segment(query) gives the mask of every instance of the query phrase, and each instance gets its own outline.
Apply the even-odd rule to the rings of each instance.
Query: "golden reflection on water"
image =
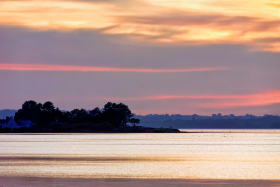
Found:
[[[21,135],[0,135],[0,176],[9,177],[48,177],[71,178],[165,178],[188,179],[280,179],[280,134],[263,132],[229,133],[191,133],[169,134],[83,134]]]

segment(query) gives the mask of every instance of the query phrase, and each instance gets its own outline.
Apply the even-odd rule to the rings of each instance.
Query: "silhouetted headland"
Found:
[[[7,117],[6,119],[0,120],[0,132],[4,133],[15,132],[23,133],[23,132],[46,133],[62,132],[69,133],[75,133],[108,132],[117,133],[115,132],[140,133],[153,133],[157,132],[164,133],[170,133],[181,132],[177,129],[174,129],[170,127],[166,128],[158,128],[138,126],[140,120],[132,117],[134,116],[127,106],[121,103],[118,104],[109,102],[105,104],[103,109],[101,110],[97,107],[92,110],[88,111],[84,109],[75,109],[70,112],[68,111],[62,111],[58,108],[55,108],[52,102],[48,101],[43,104],[31,100],[25,102],[20,109],[16,112],[14,117]],[[128,125],[129,122],[132,125]]]

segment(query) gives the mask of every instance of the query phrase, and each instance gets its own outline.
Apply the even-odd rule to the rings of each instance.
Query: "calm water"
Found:
[[[243,132],[237,131],[229,133],[229,131],[218,131],[220,132],[197,133],[157,134],[56,134],[46,135],[42,134],[30,135],[0,135],[0,177],[30,177],[53,178],[138,178],[191,179],[280,179],[280,131],[267,131]]]

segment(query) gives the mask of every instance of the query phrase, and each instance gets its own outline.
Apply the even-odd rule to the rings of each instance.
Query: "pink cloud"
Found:
[[[156,100],[178,99],[209,99],[211,100],[206,102],[208,103],[198,104],[201,107],[209,108],[210,107],[226,107],[224,108],[231,107],[253,106],[258,106],[269,105],[273,104],[280,103],[280,91],[279,90],[275,91],[272,91],[264,93],[255,94],[241,95],[165,95],[149,96],[145,97],[127,98],[101,98],[102,100],[125,101],[135,101]]]
[[[166,73],[187,72],[196,72],[211,71],[226,70],[230,68],[203,68],[183,69],[159,69],[139,68],[126,68],[106,67],[82,66],[57,65],[37,64],[0,64],[0,70],[4,70],[23,71],[72,71],[93,72],[129,72],[150,73]]]
[[[118,100],[154,100],[173,99],[250,99],[257,98],[261,99],[268,98],[272,98],[278,96],[280,102],[280,91],[273,91],[271,92],[270,92],[259,94],[238,95],[165,95],[149,96],[145,97],[129,98],[111,98],[109,99]],[[106,99],[108,99],[107,97]]]

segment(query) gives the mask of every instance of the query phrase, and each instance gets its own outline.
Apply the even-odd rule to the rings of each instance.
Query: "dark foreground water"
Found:
[[[62,134],[0,135],[0,186],[91,186],[95,185],[104,186],[195,186],[201,185],[214,186],[280,186],[280,131],[252,131],[240,132],[218,131],[220,132],[161,134]]]

